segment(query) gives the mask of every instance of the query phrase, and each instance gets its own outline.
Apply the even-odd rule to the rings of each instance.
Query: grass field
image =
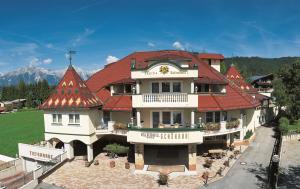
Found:
[[[18,153],[18,143],[31,143],[43,140],[44,136],[44,130],[43,111],[34,110],[32,111],[22,111],[14,113],[4,114],[0,114],[0,154],[1,154],[13,157]]]

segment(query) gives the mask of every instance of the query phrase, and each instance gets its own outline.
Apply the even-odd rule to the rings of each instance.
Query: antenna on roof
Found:
[[[69,64],[72,65],[72,55],[76,54],[76,51],[70,49],[67,53],[69,61]]]

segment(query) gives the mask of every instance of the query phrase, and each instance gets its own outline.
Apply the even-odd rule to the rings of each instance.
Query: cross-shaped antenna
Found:
[[[67,52],[70,65],[72,65],[72,55],[77,53],[76,52],[76,51],[70,49],[68,52]]]

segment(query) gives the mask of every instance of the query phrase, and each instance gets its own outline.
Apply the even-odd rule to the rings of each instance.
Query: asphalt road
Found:
[[[272,128],[268,127],[260,126],[256,131],[256,138],[253,142],[240,157],[229,171],[225,177],[218,181],[210,184],[207,186],[202,187],[202,189],[252,189],[265,188],[265,183],[267,180],[267,170],[272,152],[275,139],[273,136],[274,132]],[[241,162],[245,162],[247,165],[241,165]]]

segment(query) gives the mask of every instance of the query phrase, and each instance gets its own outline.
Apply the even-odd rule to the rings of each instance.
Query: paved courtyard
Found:
[[[198,175],[192,176],[178,176],[169,180],[169,187],[159,186],[157,182],[157,179],[152,176],[143,174],[134,174],[134,164],[131,164],[130,170],[123,168],[126,161],[126,157],[121,157],[116,160],[116,168],[110,168],[109,163],[111,160],[102,153],[95,158],[100,161],[98,166],[93,164],[88,168],[84,166],[84,161],[80,160],[75,160],[71,162],[68,162],[42,181],[49,186],[41,188],[50,188],[51,184],[55,184],[57,186],[65,188],[88,189],[92,189],[96,188],[105,189],[119,188],[125,189],[156,188],[192,188],[198,188],[204,183],[201,176],[205,170],[210,171],[210,182],[222,178],[216,173],[220,166],[224,167],[223,164],[226,158],[214,160],[212,167],[208,169],[204,169],[203,165],[206,158],[200,157],[197,158],[197,171]],[[228,152],[227,155],[232,155],[233,152]],[[228,171],[229,168],[225,168],[224,173]],[[230,163],[231,166],[235,160],[234,159]]]
[[[291,188],[296,189],[300,189],[300,141],[296,140],[292,140],[294,141],[287,141],[283,142],[282,147],[281,159],[280,166],[280,174],[278,184],[279,188],[284,189],[289,189]]]
[[[264,188],[267,180],[267,168],[269,163],[273,148],[275,140],[273,137],[274,132],[271,127],[267,127],[261,126],[256,131],[256,138],[252,144],[248,148],[241,156],[229,171],[227,175],[222,179],[209,185],[209,186],[202,188],[215,189],[251,189]]]

